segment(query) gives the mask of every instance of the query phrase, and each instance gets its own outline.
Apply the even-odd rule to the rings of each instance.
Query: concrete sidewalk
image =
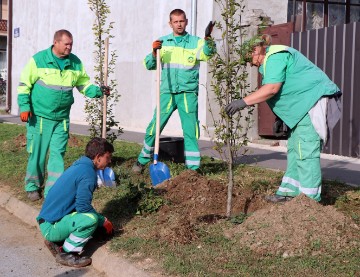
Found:
[[[92,250],[92,256],[91,254],[92,262],[91,266],[99,272],[99,276],[103,276],[103,273],[110,277],[116,276],[117,277],[149,277],[152,275],[135,266],[125,259],[113,253],[110,253],[106,244],[102,246]],[[15,197],[6,192],[0,190],[0,206],[4,208],[12,214],[17,217],[25,223],[33,227],[38,229],[40,233],[38,224],[35,220],[39,213],[39,210],[21,201]],[[69,269],[76,270],[76,269],[68,267]],[[40,248],[44,246],[41,244]],[[53,262],[55,263],[55,258]]]
[[[336,180],[355,186],[360,186],[360,159],[348,157],[325,154],[321,154],[321,162],[323,178],[329,180]],[[272,146],[260,143],[251,143],[245,148],[248,150],[246,156],[242,156],[236,160],[239,162],[276,170],[285,171],[286,169],[286,147],[282,146]],[[206,140],[199,140],[200,154],[216,158],[220,158],[218,153],[212,149],[213,143]],[[140,143],[143,143],[144,133],[134,132],[125,130],[119,139],[125,141]],[[89,135],[88,126],[77,124],[71,124],[70,129],[71,133],[85,135]],[[0,122],[6,122],[25,125],[20,121],[19,116],[7,115],[0,115]]]

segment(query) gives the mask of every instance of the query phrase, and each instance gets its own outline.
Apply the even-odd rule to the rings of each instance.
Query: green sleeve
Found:
[[[17,88],[18,96],[18,103],[20,110],[20,112],[29,111],[31,110],[30,96],[32,88],[35,83],[38,79],[37,67],[34,59],[32,57],[30,60],[24,68],[21,74],[20,78],[20,82]]]
[[[153,56],[152,53],[151,53],[147,55],[144,60],[144,65],[146,69],[151,70],[156,70],[156,57]]]
[[[100,88],[101,87],[95,86],[97,85],[90,84],[85,90],[85,91],[84,95],[87,97],[92,98],[99,98],[103,96],[103,94]]]
[[[84,94],[86,97],[93,98],[99,98],[103,95],[100,88],[90,82],[90,78],[87,74],[82,64],[81,67],[81,71],[78,78],[75,86],[76,86],[80,93]]]
[[[214,41],[215,40],[209,39],[207,40],[205,40],[204,48],[203,50],[205,55],[209,56],[213,56],[216,52],[216,45]]]
[[[268,84],[281,83],[285,82],[286,76],[286,71],[291,54],[288,52],[281,52],[270,55],[266,63],[266,73],[264,77],[263,78],[262,83],[263,85]]]
[[[200,39],[198,43],[198,50],[200,53],[198,60],[202,61],[206,61],[210,59],[216,52],[216,48],[215,44],[213,40],[210,40]]]
[[[98,214],[98,227],[99,227],[103,226],[105,219],[106,218],[102,215],[98,213],[97,216]]]

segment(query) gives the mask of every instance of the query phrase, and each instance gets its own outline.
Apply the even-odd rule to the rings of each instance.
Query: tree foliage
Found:
[[[253,109],[249,108],[237,113],[230,119],[224,111],[225,106],[234,100],[245,97],[250,91],[250,86],[248,82],[248,74],[245,60],[241,54],[243,41],[246,35],[246,31],[241,21],[245,6],[242,1],[236,0],[215,0],[221,11],[221,15],[222,19],[216,23],[216,28],[220,30],[221,34],[221,39],[218,43],[218,52],[210,61],[210,72],[212,76],[211,86],[212,90],[211,95],[208,92],[209,103],[214,102],[217,106],[209,109],[213,122],[213,135],[209,133],[212,131],[209,128],[205,128],[212,137],[215,144],[215,149],[227,163],[228,167],[228,187],[227,216],[231,216],[231,205],[233,185],[234,181],[233,174],[233,168],[234,160],[237,156],[242,146],[246,145],[248,141],[247,132],[251,123],[251,116]],[[213,101],[209,100],[213,97]]]
[[[104,85],[105,39],[107,36],[110,40],[115,37],[110,33],[113,30],[114,22],[107,23],[108,16],[111,12],[110,9],[105,0],[88,0],[89,9],[95,14],[95,21],[92,27],[92,29],[94,36],[94,44],[95,48],[94,52],[94,60],[95,64],[94,68],[95,76],[95,84],[100,85]],[[106,139],[112,142],[123,132],[121,127],[119,127],[119,122],[115,120],[114,111],[115,104],[119,101],[120,95],[117,89],[117,81],[114,79],[108,79],[108,85],[111,89],[111,93],[107,98],[106,134]],[[103,120],[103,103],[102,99],[95,99],[87,98],[85,103],[86,121],[89,123],[90,137],[101,137]],[[109,59],[108,64],[108,76],[114,73],[115,65],[117,56],[116,49],[108,52]]]

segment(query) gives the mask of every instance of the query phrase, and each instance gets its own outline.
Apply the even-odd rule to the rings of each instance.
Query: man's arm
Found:
[[[200,59],[198,60],[202,61],[206,61],[212,57],[216,52],[216,45],[214,41],[211,36],[211,34],[215,25],[215,21],[210,21],[205,30],[205,35],[203,40],[200,40],[199,44],[201,47]]]
[[[156,70],[156,54],[158,49],[161,49],[162,45],[162,40],[160,39],[156,40],[152,43],[152,49],[153,49],[152,53],[147,55],[144,60],[144,65],[146,69],[151,70]]]
[[[215,42],[211,39],[206,40],[204,39],[200,39],[198,43],[198,49],[197,60],[203,61],[207,61],[208,60],[216,53],[216,49]]]
[[[272,97],[281,90],[282,83],[275,83],[273,84],[267,84],[263,85],[260,89],[245,97],[234,101],[230,103],[225,107],[225,111],[228,115],[229,116],[233,116],[237,111],[241,110],[247,106],[257,104],[263,102]]]
[[[24,68],[21,74],[20,78],[20,82],[17,88],[18,96],[18,104],[20,109],[20,113],[24,112],[28,112],[31,111],[31,103],[30,98],[31,90],[33,86],[38,79],[36,63],[32,57],[30,60]]]
[[[92,213],[97,214],[99,220],[98,223],[99,226],[102,226],[105,220],[104,216],[100,214],[96,211],[92,205],[93,193],[93,189],[96,184],[94,184],[94,179],[91,177],[83,177],[78,185],[76,194],[75,207],[76,211],[80,213]]]
[[[156,56],[155,58],[151,52],[150,54],[149,54],[145,57],[144,62],[143,62],[146,69],[151,70],[156,70]]]
[[[102,97],[103,93],[99,87],[95,85],[90,82],[90,78],[86,72],[84,68],[83,64],[81,64],[81,70],[80,75],[75,85],[79,92],[83,94],[87,97],[92,98],[98,98]]]
[[[275,83],[273,84],[266,84],[261,87],[258,90],[243,98],[247,105],[252,105],[260,103],[265,101],[272,97],[280,91],[282,84],[283,83]]]

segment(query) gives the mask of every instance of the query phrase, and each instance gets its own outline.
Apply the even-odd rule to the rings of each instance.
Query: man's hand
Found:
[[[100,89],[103,94],[104,95],[109,96],[110,94],[110,88],[111,87],[102,85],[100,88]]]
[[[20,118],[22,122],[28,122],[29,118],[32,117],[32,113],[29,111],[24,111],[26,112],[21,112],[20,114]]]
[[[106,232],[107,235],[112,236],[114,234],[114,230],[113,225],[105,216],[105,222],[104,220],[103,227],[105,228]]]
[[[162,45],[162,41],[161,40],[157,40],[152,43],[153,52],[153,56],[156,56],[156,53],[157,49],[161,49]]]
[[[98,226],[95,231],[92,235],[93,238],[99,241],[107,241],[112,238],[113,234],[114,236],[114,231],[112,223],[105,217],[105,220],[102,226]]]
[[[243,99],[239,99],[230,103],[225,107],[225,111],[229,117],[233,116],[236,112],[246,107],[247,105]]]
[[[205,39],[207,39],[211,38],[211,34],[214,26],[215,25],[215,21],[213,22],[214,21],[210,21],[205,30]]]

